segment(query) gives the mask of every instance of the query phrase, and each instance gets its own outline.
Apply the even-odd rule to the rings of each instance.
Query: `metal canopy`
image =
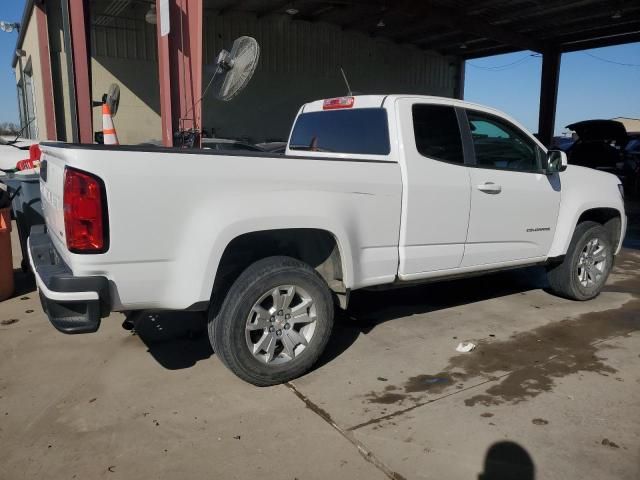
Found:
[[[251,13],[260,17],[272,14],[289,14],[293,18],[309,21],[322,21],[338,25],[345,29],[356,30],[374,36],[384,37],[396,42],[412,44],[418,47],[464,58],[473,58],[522,50],[565,52],[640,41],[640,3],[636,0],[479,0],[475,1],[445,0],[383,0],[369,2],[362,0],[338,0],[326,1],[304,0],[204,0],[205,10],[225,14],[235,11]]]

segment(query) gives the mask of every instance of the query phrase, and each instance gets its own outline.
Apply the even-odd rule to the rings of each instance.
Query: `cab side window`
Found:
[[[464,160],[460,130],[454,107],[444,105],[422,104],[415,104],[412,108],[413,123],[416,147],[419,153],[424,156],[432,159],[455,163],[464,164]]]
[[[475,152],[476,165],[479,167],[528,172],[540,172],[543,152],[534,141],[518,128],[508,122],[493,116],[479,112],[467,110],[467,115]]]

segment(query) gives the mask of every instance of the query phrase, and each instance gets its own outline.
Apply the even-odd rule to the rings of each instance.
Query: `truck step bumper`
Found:
[[[91,333],[98,330],[102,318],[108,316],[110,312],[110,304],[109,283],[107,277],[97,276],[78,277],[74,275],[58,254],[44,226],[38,226],[32,228],[28,241],[29,260],[36,279],[42,306],[50,321],[57,330],[67,334]]]

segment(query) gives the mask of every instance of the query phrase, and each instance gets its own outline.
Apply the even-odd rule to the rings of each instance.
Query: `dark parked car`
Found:
[[[566,152],[573,145],[575,141],[572,137],[560,136],[555,136],[552,140],[552,149],[559,149]]]
[[[627,192],[631,194],[637,194],[639,184],[638,157],[628,150],[629,146],[636,148],[630,139],[622,123],[612,120],[588,120],[569,124],[567,128],[577,133],[578,139],[567,150],[569,163],[605,171],[617,175],[621,180]]]
[[[635,196],[640,196],[640,134],[635,134],[630,136],[630,139],[625,148],[625,161],[628,166],[634,173],[628,181],[627,189],[629,193]]]

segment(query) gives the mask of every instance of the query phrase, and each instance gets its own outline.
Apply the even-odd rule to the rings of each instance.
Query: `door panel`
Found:
[[[464,132],[470,137],[474,152],[473,158],[475,165],[470,169],[471,189],[471,206],[469,226],[462,267],[494,264],[546,256],[554,236],[560,201],[560,177],[556,174],[549,176],[540,172],[544,152],[530,136],[507,120],[487,113],[467,110],[468,124],[469,129]]]
[[[404,191],[399,248],[399,278],[404,279],[420,278],[430,272],[458,267],[462,260],[467,232],[470,204],[470,188],[469,169],[465,166],[459,130],[455,110],[449,106],[416,104],[415,100],[403,99],[397,101],[404,153],[403,176]],[[414,113],[417,122],[414,127]]]
[[[472,190],[471,197],[471,213],[467,243],[461,267],[497,263],[528,258],[546,256],[554,236],[560,197],[558,175],[549,176],[542,174],[474,168],[470,169]],[[487,184],[500,188],[500,192],[484,191],[480,188]]]

